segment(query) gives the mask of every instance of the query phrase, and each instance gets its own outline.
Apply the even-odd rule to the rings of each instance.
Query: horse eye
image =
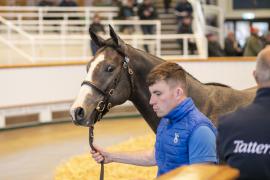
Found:
[[[106,72],[112,72],[114,69],[114,67],[110,65],[108,67],[107,65]]]

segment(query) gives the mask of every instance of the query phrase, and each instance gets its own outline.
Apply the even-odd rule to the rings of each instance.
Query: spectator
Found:
[[[169,12],[171,2],[171,0],[163,0],[164,7],[164,11],[167,15]]]
[[[91,29],[93,32],[99,35],[105,35],[106,32],[105,31],[104,27],[100,22],[101,18],[100,18],[99,14],[95,13],[97,14],[94,14],[93,21],[94,22],[90,25],[89,30]],[[96,53],[98,49],[98,45],[97,47],[96,45],[91,39],[90,44],[92,52],[93,57]]]
[[[239,44],[235,38],[235,36],[233,32],[229,32],[227,35],[227,37],[225,39],[225,48],[224,48],[226,56],[241,56],[242,54],[242,49],[241,49]]]
[[[258,34],[259,30],[259,29],[255,27],[251,27],[250,32],[251,32],[251,36],[247,39],[247,42],[245,46],[244,52],[244,56],[257,56],[258,53],[262,50],[263,46],[263,44]]]
[[[141,20],[153,20],[158,18],[158,15],[156,9],[152,3],[152,0],[144,0],[142,4],[139,5],[138,10],[138,15]],[[141,27],[144,34],[153,34],[154,29],[154,25],[142,25]],[[149,52],[148,46],[146,45],[144,45],[146,52]]]
[[[144,166],[158,166],[158,170],[157,177],[180,166],[185,165],[199,163],[216,163],[216,138],[215,136],[216,130],[211,121],[196,108],[191,98],[186,96],[187,88],[185,72],[177,63],[165,62],[155,67],[148,76],[147,80],[151,96],[150,103],[152,106],[158,117],[162,117],[157,130],[155,148],[151,150],[129,153],[120,152],[122,153],[109,152],[98,148],[98,152],[91,151],[93,158],[98,162],[104,161],[105,163],[116,162]]]
[[[210,34],[207,35],[208,45],[208,56],[211,57],[217,57],[224,56],[225,54],[218,40],[218,37],[215,35],[210,33]]]
[[[41,0],[38,4],[38,6],[43,7],[48,7],[53,6],[55,5],[53,1],[54,0]],[[45,12],[44,10],[43,16],[43,20],[56,20],[60,19],[56,17],[50,15],[50,13],[55,13],[52,11]],[[58,25],[53,25],[56,26]]]
[[[264,33],[263,40],[264,47],[269,46],[270,46],[270,31],[268,31],[265,35]]]
[[[38,4],[38,6],[44,7],[47,6],[54,6],[54,4],[53,0],[41,0]]]
[[[193,34],[192,27],[192,21],[191,17],[187,16],[189,17],[184,17],[182,21],[182,23],[178,28],[178,29],[177,33],[182,34]],[[194,55],[196,48],[196,44],[194,40],[195,39],[188,39],[188,50],[190,50],[192,55],[193,53]],[[181,39],[179,39],[178,42],[181,50],[183,50],[183,40]]]
[[[193,9],[191,3],[186,0],[179,0],[177,4],[176,3],[175,12],[176,17],[177,15],[178,22],[178,26],[181,26],[182,22],[182,20],[186,17],[192,17]]]
[[[134,10],[134,4],[133,0],[127,0],[127,1],[122,3],[120,6],[118,15],[118,19],[125,20],[129,20],[134,19],[135,15]],[[125,34],[132,34],[135,30],[133,25],[124,25],[120,27],[120,32],[123,32]]]
[[[74,7],[78,6],[76,2],[73,0],[62,0],[59,5],[61,7]]]
[[[239,179],[270,179],[270,173],[269,169],[270,165],[270,135],[269,131],[270,123],[270,110],[269,112],[270,104],[270,47],[267,47],[258,54],[256,69],[253,74],[258,86],[257,94],[253,102],[247,107],[239,109],[235,112],[231,113],[220,118],[218,129],[218,151],[220,160],[231,166],[240,169],[240,175]]]
[[[76,2],[73,0],[62,0],[59,5],[61,7],[76,7],[78,6]],[[71,11],[68,12],[70,13],[68,19],[71,20],[78,20],[80,19],[76,13],[76,10],[75,12]]]

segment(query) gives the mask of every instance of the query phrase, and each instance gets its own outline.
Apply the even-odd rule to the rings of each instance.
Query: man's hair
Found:
[[[263,49],[259,54],[257,58],[256,71],[256,76],[258,83],[270,83],[270,47],[266,47],[268,48]]]
[[[168,84],[172,86],[179,85],[183,88],[184,92],[186,92],[186,73],[184,69],[182,67],[175,63],[169,62],[165,62],[160,64],[154,68],[152,70],[148,75],[147,80],[147,85],[150,86],[154,84],[159,81],[163,80],[167,82]]]

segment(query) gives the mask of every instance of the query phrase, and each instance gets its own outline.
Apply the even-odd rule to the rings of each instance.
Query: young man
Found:
[[[211,121],[196,108],[191,98],[187,98],[187,88],[185,71],[175,63],[165,62],[154,68],[150,73],[147,80],[151,94],[150,103],[152,106],[158,117],[162,118],[158,127],[157,131],[155,147],[151,150],[143,152],[125,153],[111,153],[98,148],[98,152],[91,151],[93,158],[98,162],[105,161],[105,163],[115,162],[131,164],[143,166],[158,166],[158,171],[157,176],[161,175],[180,166],[197,163],[217,163],[216,152],[216,130]]]
[[[220,117],[218,129],[219,134],[218,139],[218,147],[219,157],[221,161],[225,162],[231,166],[240,169],[240,179],[270,179],[270,136],[269,132],[270,122],[270,46],[261,51],[258,55],[256,69],[254,72],[254,77],[258,86],[257,94],[252,104],[244,108],[242,108],[230,114]]]

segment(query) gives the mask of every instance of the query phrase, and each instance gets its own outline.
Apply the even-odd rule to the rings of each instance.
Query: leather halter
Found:
[[[97,111],[98,115],[94,122],[95,123],[100,120],[103,116],[103,115],[109,111],[112,106],[112,104],[113,103],[109,102],[109,98],[113,95],[114,91],[114,90],[117,86],[120,80],[121,74],[123,69],[126,70],[128,78],[129,81],[131,86],[130,89],[130,95],[132,94],[133,88],[133,79],[131,76],[133,75],[133,71],[129,66],[129,58],[126,56],[124,56],[123,64],[120,71],[117,76],[114,80],[112,85],[107,87],[105,90],[103,90],[95,85],[95,84],[89,81],[83,81],[81,85],[81,86],[86,85],[92,88],[104,96],[103,100],[99,101],[95,109]],[[123,54],[121,53],[120,53],[121,55]]]
[[[112,96],[115,88],[116,88],[120,80],[122,69],[126,70],[128,78],[130,85],[130,97],[132,93],[134,85],[133,86],[133,81],[132,74],[133,76],[133,71],[129,66],[129,58],[123,52],[118,49],[114,47],[111,47],[114,49],[124,58],[122,67],[116,78],[115,78],[113,83],[110,88],[109,86],[104,90],[98,87],[93,83],[89,81],[83,81],[81,85],[81,86],[86,85],[94,89],[98,92],[104,96],[103,100],[99,101],[95,109],[99,115],[95,118],[94,123],[95,123],[101,119],[105,113],[107,113],[112,106],[112,105],[109,101],[110,96]],[[92,150],[97,151],[93,145],[94,137],[94,125],[89,126],[89,144]],[[100,180],[104,180],[104,159],[101,163],[100,178]]]

